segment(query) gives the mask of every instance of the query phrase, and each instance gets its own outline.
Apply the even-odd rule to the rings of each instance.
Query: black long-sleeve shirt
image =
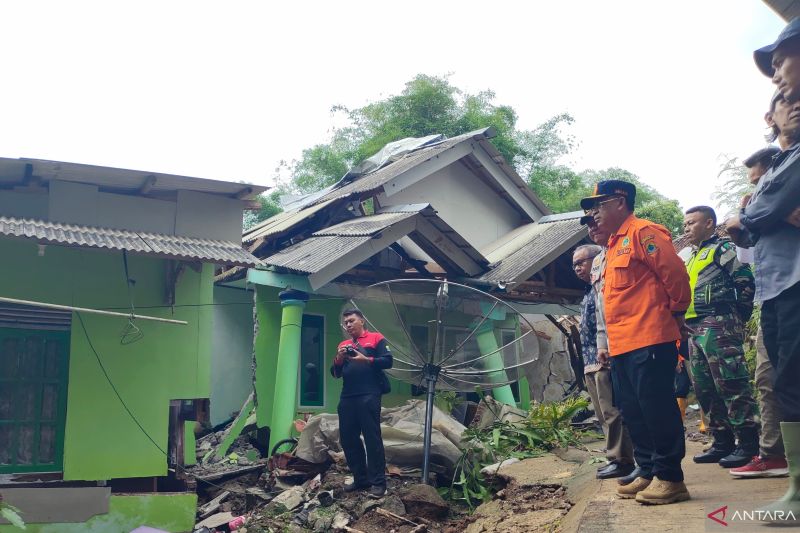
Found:
[[[369,394],[381,395],[381,376],[382,370],[392,368],[393,359],[386,340],[380,333],[365,331],[355,340],[349,339],[340,343],[339,347],[351,345],[370,359],[370,362],[354,362],[345,357],[341,365],[337,365],[335,361],[330,370],[332,375],[337,378],[343,378],[343,385],[341,397],[348,397]]]

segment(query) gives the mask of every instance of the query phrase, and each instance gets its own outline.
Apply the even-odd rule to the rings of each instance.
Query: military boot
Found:
[[[723,458],[731,454],[734,450],[734,435],[730,430],[714,431],[714,442],[711,448],[704,452],[694,456],[692,460],[696,463],[717,463]]]
[[[800,520],[800,422],[781,422],[780,424],[789,470],[789,488],[782,498],[757,510],[761,512],[762,520],[785,524],[797,524]]]
[[[732,453],[719,460],[719,466],[726,468],[737,468],[748,464],[754,457],[758,455],[759,449],[758,430],[754,427],[750,428],[744,428],[738,432],[738,444]]]

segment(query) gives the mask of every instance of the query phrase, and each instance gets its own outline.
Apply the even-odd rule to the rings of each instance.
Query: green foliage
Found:
[[[245,231],[259,223],[281,212],[280,201],[280,195],[286,192],[278,187],[271,192],[259,195],[256,200],[262,205],[257,211],[245,211],[243,218],[243,228]]]
[[[435,392],[434,403],[439,409],[450,415],[455,407],[463,403],[463,399],[454,391],[440,390]]]
[[[465,503],[472,509],[478,504],[489,500],[496,489],[493,476],[486,477],[480,472],[484,467],[512,458],[524,459],[537,456],[556,447],[561,447],[578,444],[582,433],[571,426],[570,422],[577,413],[588,406],[588,402],[578,398],[570,398],[560,402],[553,402],[534,405],[524,420],[514,423],[498,420],[486,428],[467,428],[462,435],[462,454],[456,466],[455,473],[450,486],[440,489],[440,493],[447,498]]]
[[[727,210],[724,212],[717,213],[719,219],[723,220],[737,211],[739,207],[741,199],[744,195],[753,191],[753,187],[750,182],[747,173],[747,168],[739,162],[738,158],[732,157],[724,161],[721,166],[717,178],[723,180],[713,194],[713,198],[721,208]]]
[[[20,510],[17,508],[9,504],[4,502],[0,498],[0,516],[12,524],[12,526],[25,530],[26,526],[20,515]]]

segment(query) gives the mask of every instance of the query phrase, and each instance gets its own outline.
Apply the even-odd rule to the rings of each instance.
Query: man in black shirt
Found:
[[[344,491],[349,492],[369,487],[370,497],[379,498],[386,494],[385,458],[380,426],[381,395],[388,392],[388,381],[382,370],[392,368],[393,360],[386,341],[380,333],[366,331],[363,314],[359,310],[349,309],[342,313],[344,327],[351,338],[340,343],[330,372],[334,377],[343,379],[343,386],[338,407],[340,430],[340,442],[350,469],[354,477],[353,483],[345,484]],[[361,440],[362,434],[366,445],[366,455]]]

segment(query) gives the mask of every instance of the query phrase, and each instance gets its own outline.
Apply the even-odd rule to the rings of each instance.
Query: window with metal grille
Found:
[[[64,425],[66,413],[69,343],[69,331],[30,329],[35,320],[27,322],[26,327],[0,327],[0,473],[39,472],[61,471],[63,466]]]

